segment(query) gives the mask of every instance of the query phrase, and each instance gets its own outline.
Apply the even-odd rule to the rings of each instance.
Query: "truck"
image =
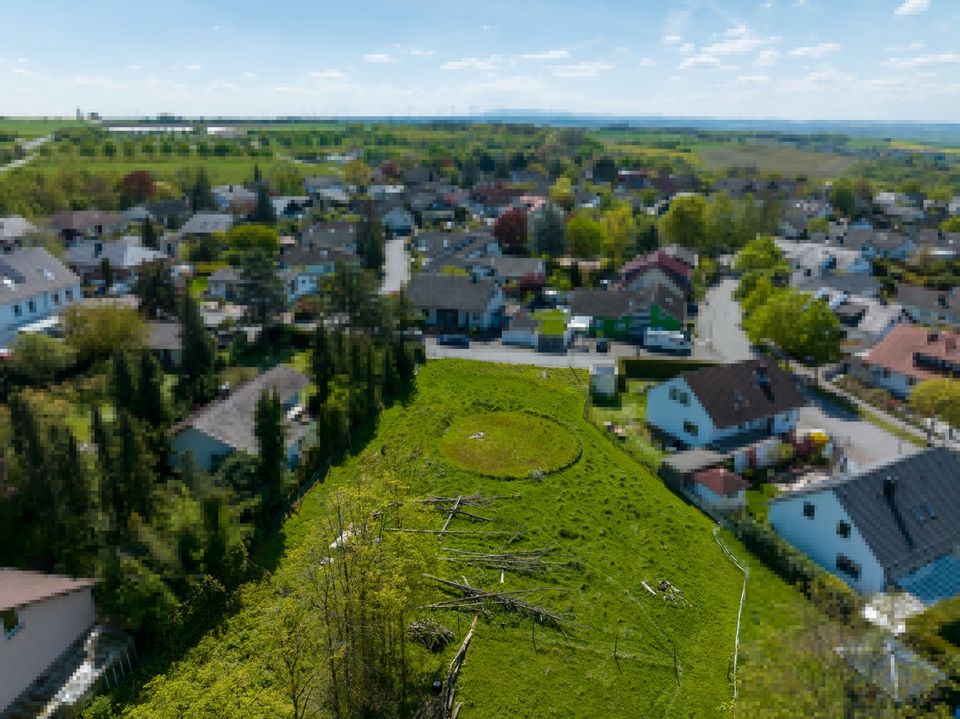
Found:
[[[690,355],[692,351],[692,344],[689,335],[685,332],[670,330],[657,330],[649,328],[645,331],[643,344],[645,349],[662,352],[681,355]]]

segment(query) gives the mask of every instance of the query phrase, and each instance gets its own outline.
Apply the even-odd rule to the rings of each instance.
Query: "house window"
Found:
[[[15,317],[20,317],[22,314],[22,308],[20,304],[16,304],[13,306],[13,310]]]
[[[809,519],[813,519],[815,516],[815,505],[810,502],[804,502],[803,509],[803,516]]]
[[[840,571],[855,579],[859,579],[861,571],[860,565],[848,557],[842,554],[837,554],[836,561],[836,568]]]
[[[675,387],[671,387],[669,391],[669,396],[671,400],[675,401],[679,401],[679,390]]]
[[[73,300],[73,293],[72,289],[69,289],[65,290],[65,297],[67,302],[72,302]]]
[[[36,304],[35,300],[29,300],[28,302],[28,306],[29,312],[34,313],[38,310],[36,308]]]
[[[886,368],[884,368],[882,373],[882,377],[886,379],[890,377],[890,370]]]
[[[686,392],[679,392],[679,401],[682,405],[687,406],[689,405],[689,394]]]
[[[2,627],[4,636],[7,640],[11,638],[22,629],[22,625],[20,621],[19,615],[16,609],[7,609],[0,612],[0,620],[2,620]]]
[[[699,432],[699,428],[697,424],[692,422],[686,419],[683,423],[683,431],[692,436],[698,436]]]
[[[60,303],[60,297],[59,293],[54,293],[52,296],[53,301],[55,305],[59,305]]]
[[[850,524],[842,520],[838,522],[836,531],[838,536],[845,538],[849,538],[851,531]]]

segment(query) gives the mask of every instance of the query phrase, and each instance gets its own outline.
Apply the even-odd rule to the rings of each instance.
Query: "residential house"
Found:
[[[863,594],[894,590],[908,592],[927,604],[958,596],[960,590],[960,455],[946,448],[934,448],[892,461],[855,476],[812,484],[801,490],[783,493],[770,502],[767,519],[780,536],[826,570],[836,575]]]
[[[312,206],[312,199],[308,196],[293,196],[286,195],[282,196],[271,197],[270,201],[273,206],[276,217],[282,219],[294,219],[298,220],[302,219],[307,210]]]
[[[668,257],[681,262],[691,270],[696,269],[699,263],[699,257],[697,253],[689,249],[676,244],[664,246],[661,249]]]
[[[644,256],[640,256],[626,263],[621,270],[619,283],[620,289],[634,291],[648,290],[661,286],[688,299],[692,297],[691,268],[683,261],[671,256],[661,249]]]
[[[21,326],[51,317],[81,299],[81,279],[44,248],[23,248],[0,257],[0,341],[9,342],[9,333]]]
[[[878,279],[869,274],[859,273],[847,274],[829,273],[819,277],[794,277],[794,286],[801,290],[810,292],[839,293],[851,296],[878,298],[882,284]]]
[[[407,300],[422,313],[427,326],[444,330],[476,329],[485,331],[499,328],[503,309],[503,290],[493,279],[480,279],[456,275],[418,273],[413,276],[406,292]]]
[[[689,485],[685,487],[685,492],[694,502],[712,516],[729,512],[737,511],[745,506],[745,491],[751,485],[739,475],[724,467],[711,467],[693,473],[690,477]]]
[[[909,258],[917,251],[917,247],[913,240],[903,233],[880,231],[871,229],[850,227],[844,235],[836,240],[837,244],[845,248],[858,251],[867,259],[883,258],[903,261]]]
[[[912,324],[899,324],[869,352],[855,356],[851,364],[851,372],[865,383],[885,389],[898,397],[907,397],[914,385],[925,379],[935,377],[960,377],[960,334],[953,332],[943,332]]]
[[[309,431],[303,412],[304,393],[309,384],[309,378],[285,365],[278,365],[196,411],[171,429],[172,464],[178,465],[189,451],[200,469],[211,472],[227,457],[239,451],[254,455],[258,454],[258,445],[255,433],[255,416],[257,402],[265,392],[276,393],[287,416],[286,455],[289,466],[294,466],[299,460]]]
[[[241,300],[243,280],[241,273],[234,267],[225,267],[217,270],[209,276],[207,286],[207,295],[211,298],[228,302],[235,302]]]
[[[458,258],[462,260],[477,260],[481,258],[500,256],[502,252],[498,241],[491,234],[472,232],[425,232],[414,237],[412,241],[413,248],[419,255],[424,268],[440,267],[444,258]]]
[[[935,229],[925,229],[917,232],[914,239],[918,249],[917,255],[925,255],[937,260],[952,260],[960,256],[960,232],[941,232]]]
[[[189,219],[192,213],[189,203],[183,199],[170,199],[145,203],[144,207],[151,219],[162,227],[172,230],[179,228]]]
[[[858,274],[870,274],[873,265],[861,252],[851,249],[835,247],[815,242],[801,242],[779,239],[776,242],[791,270],[791,283],[795,284],[812,277],[818,278],[831,273]]]
[[[48,223],[48,227],[59,235],[66,246],[70,246],[74,241],[84,238],[103,238],[124,231],[128,223],[125,217],[119,213],[86,210],[84,211],[60,211],[53,215]]]
[[[511,316],[501,334],[501,342],[505,345],[523,346],[535,349],[539,346],[539,330],[540,324],[539,320],[533,319],[526,310],[520,309]]]
[[[165,253],[145,247],[141,244],[141,238],[136,236],[127,236],[114,240],[92,239],[78,241],[66,250],[64,258],[69,267],[80,276],[83,284],[102,283],[103,263],[108,263],[115,282],[132,285],[141,266],[168,259]]]
[[[948,206],[948,213],[953,216],[960,215],[960,196],[952,198]]]
[[[388,237],[407,237],[411,235],[415,224],[413,215],[407,210],[402,207],[394,207],[383,215],[382,219],[382,223],[387,233]]]
[[[430,168],[418,167],[403,170],[401,178],[404,184],[408,186],[413,185],[421,185],[433,182],[439,179],[438,174]]]
[[[179,366],[182,360],[182,350],[181,323],[174,321],[152,321],[147,323],[147,331],[146,348],[157,357],[163,367],[169,369]]]
[[[299,246],[307,250],[320,250],[337,251],[342,253],[357,254],[357,223],[346,221],[326,221],[315,223],[304,230],[299,241]]]
[[[897,289],[897,299],[914,322],[933,326],[942,325],[949,325],[953,327],[960,327],[960,288],[954,288],[948,291],[928,288],[907,284],[898,284]]]
[[[769,359],[754,359],[727,365],[709,367],[683,373],[648,390],[646,415],[647,422],[658,431],[689,447],[704,447],[717,444],[729,445],[735,442],[746,442],[759,437],[785,434],[796,428],[799,409],[807,403],[792,377]]]
[[[0,217],[0,248],[4,252],[9,252],[17,248],[21,247],[28,234],[35,232],[37,229],[35,225],[21,216],[11,216],[7,217]]]
[[[322,207],[345,206],[350,202],[350,195],[346,186],[341,179],[334,177],[309,177],[304,180],[304,188],[307,194],[314,200],[317,205]]]
[[[579,289],[570,293],[570,315],[576,318],[589,318],[590,335],[621,340],[642,341],[646,329],[671,330],[682,330],[686,319],[684,299],[662,286],[638,292],[631,291]]]
[[[895,328],[905,322],[909,322],[909,318],[903,307],[896,303],[890,303],[873,298],[841,295],[832,303],[829,296],[819,295],[830,304],[843,329],[843,349],[850,354],[858,353],[873,347],[884,338]]]
[[[293,301],[306,295],[315,294],[319,291],[322,278],[331,275],[335,272],[337,265],[346,265],[359,266],[360,260],[357,255],[334,247],[318,246],[305,246],[301,244],[288,247],[281,247],[279,264],[284,281],[288,301]]]
[[[217,234],[224,234],[230,230],[234,223],[233,216],[229,214],[206,212],[197,212],[180,228],[180,234],[185,238],[196,238],[211,237]]]
[[[93,580],[4,568],[0,568],[0,681],[0,714],[4,714],[52,665],[93,627],[96,615],[92,594]]]
[[[236,216],[247,216],[255,208],[257,200],[257,193],[239,184],[235,185],[214,186],[211,191],[216,207],[220,212],[229,212]]]

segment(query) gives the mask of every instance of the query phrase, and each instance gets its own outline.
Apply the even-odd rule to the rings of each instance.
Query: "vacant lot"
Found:
[[[720,171],[734,167],[752,167],[762,173],[773,173],[789,176],[803,175],[813,178],[827,178],[841,176],[856,162],[856,158],[832,153],[796,149],[788,145],[776,143],[752,143],[746,142],[701,147],[696,150],[697,157],[710,169]]]

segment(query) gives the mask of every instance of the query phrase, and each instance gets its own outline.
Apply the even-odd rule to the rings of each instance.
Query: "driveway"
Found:
[[[722,361],[730,363],[753,358],[754,354],[747,338],[740,326],[742,316],[739,303],[732,297],[738,283],[734,278],[727,278],[708,290],[705,301],[700,304],[697,322],[697,346],[718,356]]]
[[[844,451],[850,463],[847,470],[854,472],[920,451],[914,444],[905,441],[850,412],[817,396],[809,395],[810,404],[799,411],[799,428],[809,429],[818,428],[827,432],[834,440],[839,448]]]
[[[472,341],[469,348],[460,348],[437,345],[435,337],[426,337],[425,342],[426,356],[430,359],[455,358],[497,363],[539,366],[544,367],[571,367],[588,369],[596,365],[613,365],[618,357],[625,356],[631,357],[636,355],[636,348],[630,345],[612,342],[608,353],[597,353],[593,351],[569,351],[565,353],[541,353],[530,349],[503,345],[500,341],[484,342]]]
[[[386,240],[385,247],[384,276],[380,294],[388,294],[400,291],[410,280],[410,259],[406,246],[404,237]]]

